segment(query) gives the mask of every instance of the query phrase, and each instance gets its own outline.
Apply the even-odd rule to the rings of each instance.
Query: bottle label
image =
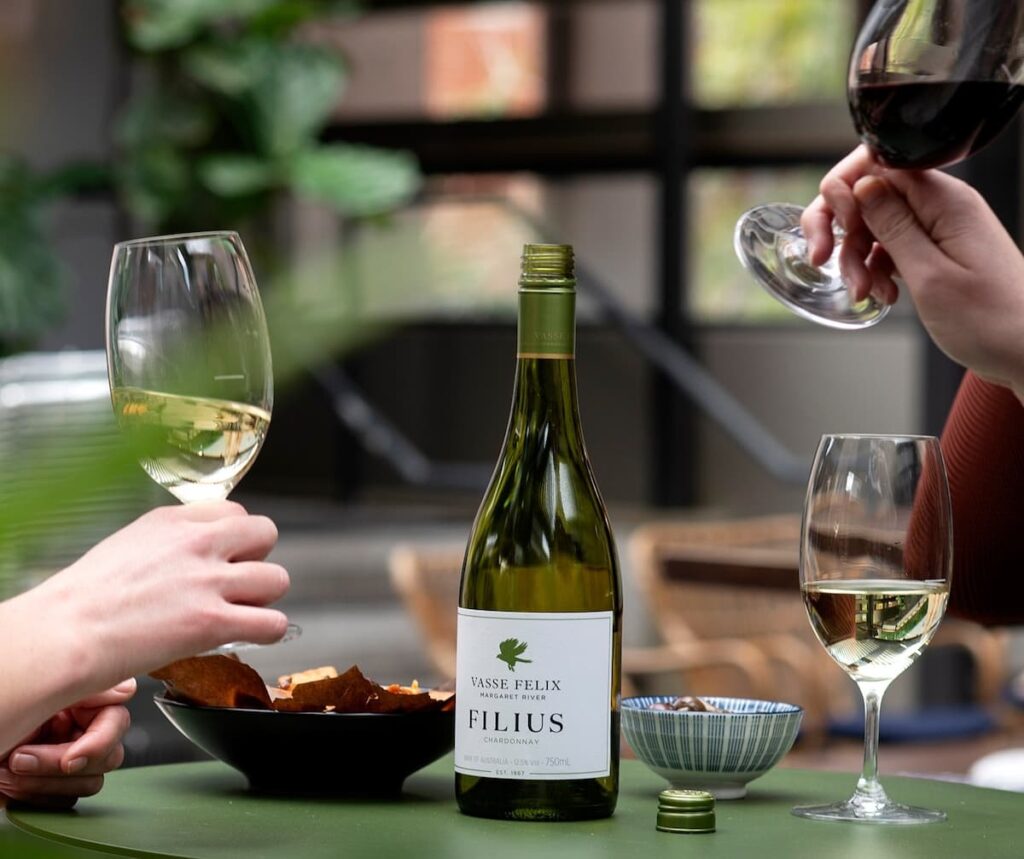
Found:
[[[611,769],[611,737],[613,612],[549,613],[499,612],[459,608],[458,623],[455,768],[458,773],[494,778],[526,780],[568,780],[609,776]]]

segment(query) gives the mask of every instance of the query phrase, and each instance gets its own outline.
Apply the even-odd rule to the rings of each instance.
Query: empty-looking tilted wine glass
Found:
[[[794,808],[794,815],[826,820],[849,820],[876,823],[921,823],[945,820],[945,813],[902,805],[889,799],[877,778],[879,710],[886,687],[917,659],[936,631],[948,602],[952,569],[952,532],[947,478],[937,438],[922,436],[826,435],[821,439],[813,464],[806,497],[801,535],[800,580],[805,606],[814,632],[832,658],[856,681],[865,702],[865,747],[863,771],[852,798],[832,804]]]
[[[273,381],[269,337],[265,316],[251,267],[239,236],[232,232],[210,232],[140,239],[116,244],[113,255],[107,295],[106,342],[110,390],[115,416],[149,476],[185,504],[225,499],[252,464],[263,443],[271,420]],[[284,639],[296,637],[299,628],[291,624]],[[240,641],[221,649],[238,650],[248,645]]]
[[[1024,98],[1024,5],[1006,0],[878,0],[864,23],[852,52],[848,80],[848,102],[859,135],[882,166],[901,169],[922,169],[952,164],[969,156],[990,142],[1015,115]],[[838,270],[838,240],[832,258],[819,268],[807,262],[807,248],[799,223],[803,208],[789,203],[768,203],[749,210],[737,223],[733,244],[742,263],[773,296],[797,314],[829,327],[851,330],[875,325],[890,309],[871,296],[854,303]]]

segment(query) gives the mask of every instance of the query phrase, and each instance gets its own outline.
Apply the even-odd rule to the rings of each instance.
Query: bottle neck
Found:
[[[580,429],[574,360],[520,357],[517,365],[510,430],[522,436],[542,433],[547,441],[553,442],[563,438],[573,443],[580,441]]]
[[[570,286],[563,289],[532,289],[521,286],[519,299],[520,311],[519,321],[517,367],[510,431],[521,439],[532,438],[542,444],[564,444],[582,448],[575,373],[575,290]]]

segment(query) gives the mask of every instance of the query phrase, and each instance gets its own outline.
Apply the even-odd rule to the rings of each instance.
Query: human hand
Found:
[[[104,774],[118,768],[125,758],[122,739],[130,724],[129,713],[123,705],[136,691],[135,679],[130,679],[113,688],[83,700],[57,713],[25,739],[0,761],[0,796],[49,808],[71,808],[80,797],[95,795],[101,788]]]
[[[276,543],[277,529],[268,517],[248,515],[240,504],[225,501],[159,508],[143,516],[94,547],[85,556],[24,596],[36,599],[39,613],[58,612],[50,621],[51,628],[71,630],[67,645],[81,662],[78,691],[84,695],[112,685],[124,677],[146,673],[170,661],[199,653],[236,639],[267,644],[282,638],[288,623],[284,613],[265,607],[287,592],[289,576],[281,566],[263,561]]]
[[[819,197],[805,210],[801,223],[808,241],[810,262],[821,265],[833,251],[831,222],[835,219],[846,232],[839,255],[840,269],[856,301],[871,293],[886,304],[898,300],[897,278],[902,279],[929,334],[945,353],[989,381],[1014,389],[1018,396],[1024,395],[1024,258],[981,196],[966,183],[938,171],[904,171],[882,168],[863,145],[834,167],[821,182]]]

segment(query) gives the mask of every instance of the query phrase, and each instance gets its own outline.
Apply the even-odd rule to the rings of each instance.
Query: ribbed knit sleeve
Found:
[[[942,434],[942,448],[948,471],[954,526],[954,570],[949,611],[988,624],[1018,624],[1024,622],[1024,406],[1010,390],[983,381],[968,371],[963,380]]]

